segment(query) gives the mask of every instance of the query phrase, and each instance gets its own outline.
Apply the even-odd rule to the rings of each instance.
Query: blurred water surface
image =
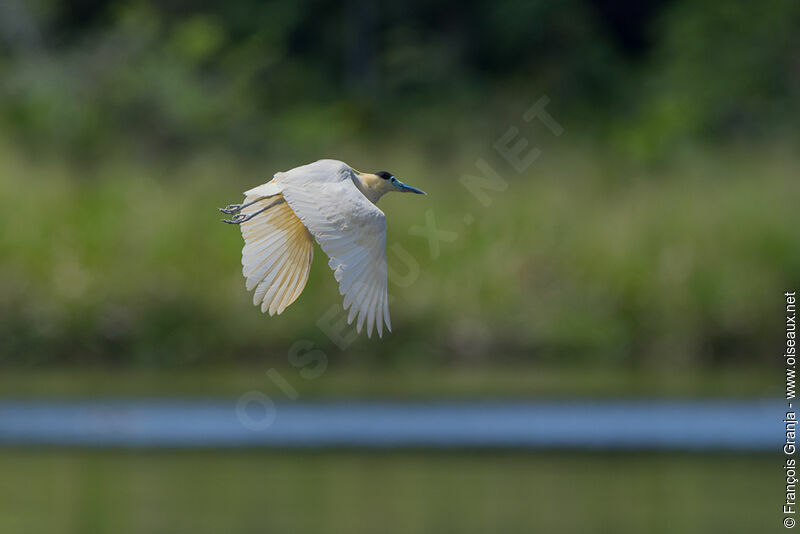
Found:
[[[0,402],[0,442],[7,444],[32,444],[139,447],[245,447],[312,448],[339,447],[393,448],[398,447],[430,448],[540,448],[600,450],[635,449],[776,451],[780,449],[782,403],[771,400],[720,400],[598,401],[566,402],[562,401],[320,402],[274,404],[267,396],[255,395],[234,400],[166,400],[6,401]]]

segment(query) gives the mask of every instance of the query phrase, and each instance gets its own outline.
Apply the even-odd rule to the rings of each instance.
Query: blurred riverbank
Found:
[[[505,368],[498,366],[444,368],[440,367],[372,368],[336,365],[314,379],[306,379],[298,369],[284,364],[276,366],[234,366],[181,369],[146,368],[142,369],[54,368],[34,369],[6,368],[0,375],[0,398],[65,398],[166,397],[237,397],[246,391],[260,391],[279,400],[286,400],[286,394],[266,372],[270,369],[288,383],[301,399],[428,399],[489,398],[510,399],[543,398],[579,399],[602,398],[742,398],[778,397],[782,394],[780,376],[770,368],[732,367],[701,370],[675,369],[668,373],[648,370],[628,370],[591,365],[572,367],[536,367],[524,366]]]
[[[295,341],[306,340],[332,364],[397,368],[438,365],[604,365],[657,372],[753,363],[771,365],[781,318],[779,298],[786,289],[800,286],[800,236],[791,225],[800,191],[800,158],[778,147],[757,154],[719,149],[676,160],[663,168],[618,166],[594,152],[553,147],[524,176],[504,172],[509,189],[490,193],[491,205],[486,209],[458,181],[461,175],[476,173],[474,153],[443,162],[411,151],[371,153],[345,150],[340,156],[366,169],[385,167],[430,193],[427,197],[388,199],[381,204],[389,221],[389,267],[399,273],[391,287],[394,332],[382,340],[360,337],[343,351],[317,324],[337,315],[340,299],[332,277],[319,251],[305,292],[281,317],[266,317],[252,306],[240,273],[241,238],[236,229],[220,223],[216,207],[239,200],[241,190],[267,179],[273,172],[302,162],[265,161],[257,168],[244,168],[219,155],[201,156],[177,165],[112,160],[82,169],[58,160],[37,161],[5,146],[0,146],[0,193],[12,207],[0,212],[0,339],[0,364],[28,367],[58,364],[114,366],[281,365]],[[450,231],[455,239],[431,243],[429,234],[416,235],[431,215],[436,229]]]

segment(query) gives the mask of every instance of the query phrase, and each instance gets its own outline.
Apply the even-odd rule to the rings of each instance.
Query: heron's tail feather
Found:
[[[247,291],[255,289],[253,301],[256,306],[260,305],[262,312],[267,312],[271,315],[282,313],[301,293],[307,282],[313,257],[313,239],[301,221],[282,198],[276,204],[274,196],[254,203],[241,211],[245,215],[259,211],[272,204],[267,210],[240,225],[245,244],[242,255],[243,273],[246,279]],[[259,195],[247,196],[245,204],[257,199]]]

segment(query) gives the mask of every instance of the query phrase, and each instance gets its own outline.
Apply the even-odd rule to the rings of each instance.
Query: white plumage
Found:
[[[348,324],[355,320],[358,333],[365,326],[370,337],[374,327],[382,337],[384,325],[391,331],[387,292],[386,243],[386,216],[375,204],[382,195],[391,191],[424,193],[399,181],[387,172],[359,173],[341,161],[322,160],[285,172],[276,173],[271,181],[245,192],[245,203],[234,205],[220,211],[239,214],[226,222],[239,224],[245,243],[242,253],[242,262],[247,290],[254,290],[253,302],[271,315],[281,313],[298,298],[307,282],[313,257],[313,237],[327,255],[341,294],[344,298],[344,310],[349,309]]]

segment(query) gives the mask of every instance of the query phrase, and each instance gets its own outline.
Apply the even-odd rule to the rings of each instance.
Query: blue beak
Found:
[[[399,191],[404,192],[420,194],[425,195],[426,193],[421,190],[405,184],[396,179],[395,186]]]

